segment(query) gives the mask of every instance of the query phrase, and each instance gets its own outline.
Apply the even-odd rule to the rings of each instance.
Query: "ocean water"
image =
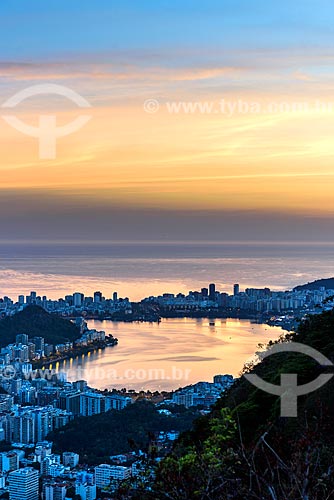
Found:
[[[242,243],[128,243],[108,244],[93,242],[91,243],[69,244],[52,243],[0,244],[0,296],[6,295],[16,299],[18,294],[26,294],[33,290],[54,299],[79,290],[89,296],[96,290],[100,290],[109,298],[113,291],[118,291],[120,296],[126,296],[133,300],[138,300],[146,296],[169,292],[175,293],[198,289],[214,281],[220,291],[232,292],[233,283],[240,283],[241,288],[268,286],[276,290],[282,290],[320,278],[334,276],[334,245],[309,243],[298,244]]]
[[[334,276],[334,244],[301,244],[297,245],[260,243],[252,244],[231,243],[227,244],[179,243],[135,243],[103,244],[94,242],[89,244],[47,244],[33,243],[22,245],[0,244],[0,296],[6,295],[16,299],[19,294],[26,294],[33,290],[54,299],[76,291],[91,295],[96,290],[101,290],[106,297],[110,297],[114,291],[133,300],[165,292],[188,292],[215,282],[220,291],[232,292],[233,283],[240,283],[241,288],[269,286],[273,289],[282,290],[320,278]],[[69,380],[86,379],[91,386],[101,388],[124,387],[138,389],[173,389],[202,380],[210,381],[215,374],[222,373],[238,374],[247,360],[254,355],[258,344],[279,337],[280,329],[238,320],[217,320],[213,326],[205,319],[169,319],[158,324],[98,322],[90,324],[95,328],[104,329],[119,338],[119,346],[63,363],[58,369],[67,371]]]

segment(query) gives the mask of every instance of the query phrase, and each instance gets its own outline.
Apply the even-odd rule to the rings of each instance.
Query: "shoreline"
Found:
[[[290,332],[294,330],[294,321],[281,322],[268,318],[254,314],[221,314],[204,312],[200,314],[188,311],[188,313],[175,312],[172,314],[163,314],[158,320],[130,318],[124,319],[108,317],[104,318],[93,316],[86,316],[84,320],[93,321],[111,321],[117,323],[160,323],[162,319],[166,320],[171,319],[207,319],[212,321],[214,326],[214,320],[229,319],[247,320],[259,324],[265,324],[274,327],[280,327],[283,332]],[[85,356],[90,353],[101,349],[103,350],[107,347],[113,347],[118,345],[118,338],[110,337],[103,341],[97,341],[89,345],[75,348],[72,349],[55,357],[39,360],[32,363],[34,370],[44,368],[48,366],[84,355]],[[70,317],[66,319],[74,319],[74,317]]]
[[[59,363],[68,359],[73,359],[75,363],[81,362],[79,358],[82,356],[88,359],[84,362],[89,362],[89,358],[86,356],[91,352],[97,352],[101,348],[101,352],[96,356],[102,356],[105,348],[109,346],[112,347],[108,341],[105,345],[91,345],[76,350],[76,352],[71,351],[66,355],[61,355],[55,358],[46,360],[38,364],[38,362],[33,366],[34,370],[50,370],[58,372],[59,371],[71,369],[71,366],[55,366]],[[117,385],[104,385],[100,387],[99,385],[93,382],[89,385],[93,390],[102,393],[105,391],[105,387],[108,387],[108,391],[113,390],[122,395],[122,388],[127,387],[127,394],[133,397],[134,395],[149,392],[170,393],[182,387],[195,384],[199,382],[197,379],[191,382],[185,380],[183,384],[179,385],[179,381],[175,386],[166,388],[154,387],[151,385],[143,387],[140,389],[131,385],[132,383],[130,378],[130,386],[125,381],[120,384],[116,379],[112,378],[111,381]],[[266,323],[258,320],[258,318],[229,318],[235,320],[247,321],[259,325],[265,325]],[[265,341],[259,339],[258,341],[267,345],[269,341],[274,339],[272,337],[268,337]],[[214,324],[214,320],[220,320],[226,318],[217,317],[213,318],[205,318]],[[76,376],[71,382],[77,381],[83,378],[82,376]],[[202,327],[207,328],[209,321],[203,323]],[[170,319],[174,320],[178,318],[162,318],[166,321]],[[211,380],[210,377],[204,380],[208,382]],[[90,360],[95,362],[95,356]],[[282,331],[282,335],[288,332]],[[112,350],[109,355],[113,355]],[[197,318],[189,318],[193,320]],[[123,322],[118,320],[118,323]],[[142,324],[144,322],[137,322]]]
[[[169,319],[183,319],[187,318],[192,319],[207,319],[213,321],[217,319],[234,319],[254,321],[255,323],[281,327],[285,331],[292,332],[296,327],[299,319],[295,317],[281,321],[272,316],[267,316],[250,313],[240,314],[240,313],[212,312],[200,312],[188,311],[186,312],[182,311],[176,312],[176,311],[171,314],[167,314],[162,312],[158,319],[145,318],[129,317],[125,318],[99,317],[94,315],[85,317],[86,320],[91,321],[111,321],[117,323],[154,323],[161,322],[162,319],[168,320]]]
[[[91,352],[94,352],[98,350],[103,350],[107,347],[115,347],[118,343],[117,337],[112,339],[108,339],[105,341],[101,341],[95,342],[87,346],[75,348],[69,351],[58,356],[46,359],[42,359],[34,362],[32,362],[33,370],[39,369],[63,361],[70,359],[75,359],[75,358],[83,355],[85,356]]]

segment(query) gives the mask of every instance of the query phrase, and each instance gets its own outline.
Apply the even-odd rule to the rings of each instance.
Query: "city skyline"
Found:
[[[15,500],[101,500],[107,498],[141,500],[312,499],[334,498],[334,374],[334,185],[332,124],[334,115],[333,1],[302,0],[274,2],[266,0],[79,0],[0,1],[0,52],[0,498]]]

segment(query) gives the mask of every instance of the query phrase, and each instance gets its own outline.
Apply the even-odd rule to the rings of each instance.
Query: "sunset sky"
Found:
[[[290,241],[333,240],[334,188],[334,85],[333,3],[329,0],[312,1],[224,0],[82,0],[32,1],[2,0],[0,5],[1,25],[0,98],[1,104],[18,92],[33,85],[51,83],[65,86],[82,95],[92,106],[84,111],[65,98],[51,95],[31,97],[13,109],[1,109],[1,115],[14,114],[27,124],[38,125],[38,115],[55,115],[59,126],[68,123],[81,114],[91,114],[91,120],[77,132],[57,140],[56,159],[38,159],[38,140],[24,135],[1,119],[0,173],[1,177],[0,228],[2,240],[82,240],[89,234],[97,240],[286,240]],[[170,112],[171,103],[181,104],[180,112]],[[184,108],[188,103],[197,104],[191,113]],[[154,113],[144,109],[153,101]]]

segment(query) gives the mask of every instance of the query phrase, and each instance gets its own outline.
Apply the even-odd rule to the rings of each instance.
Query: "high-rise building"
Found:
[[[29,384],[23,383],[21,389],[18,390],[18,395],[19,403],[22,404],[35,404],[36,400],[36,392],[35,388],[30,386]]]
[[[72,304],[73,306],[73,295],[65,295],[65,297],[64,298],[66,303],[71,306]]]
[[[36,304],[37,300],[37,293],[35,291],[31,291],[30,296],[30,304]]]
[[[38,409],[33,412],[33,414],[35,421],[35,442],[39,442],[43,441],[48,434],[53,430],[52,425],[52,418],[50,414],[42,409]]]
[[[110,472],[111,465],[107,464],[101,464],[96,467],[95,468],[95,482],[97,487],[99,488],[103,488],[109,485],[110,484],[111,476],[111,470]]]
[[[22,387],[22,380],[20,379],[12,379],[10,384],[11,388],[11,393],[14,395],[18,395],[19,392]]]
[[[233,291],[234,296],[238,295],[240,292],[240,288],[239,284],[234,284]]]
[[[62,456],[62,460],[65,467],[75,468],[79,463],[79,455],[73,452],[63,452]]]
[[[66,483],[46,483],[44,487],[44,500],[64,500],[66,497],[67,488]]]
[[[76,495],[79,495],[81,500],[96,500],[96,486],[95,481],[94,474],[88,473],[84,471],[77,474],[75,486],[75,491]]]
[[[79,415],[80,413],[80,391],[73,391],[69,390],[71,391],[65,391],[60,393],[59,398],[59,405],[60,409],[66,410],[69,412],[73,413],[73,415]]]
[[[179,405],[183,405],[187,408],[191,407],[194,403],[193,398],[194,400],[194,395],[193,393],[189,393],[175,392],[173,396],[173,402],[174,402]]]
[[[28,342],[28,354],[29,360],[33,360],[35,358],[36,352],[35,354],[36,347],[34,343],[32,342]]]
[[[21,415],[19,416],[15,416],[11,417],[12,423],[13,433],[12,438],[12,442],[22,443],[23,444],[27,444],[34,443],[35,431],[35,422],[32,416],[28,415]]]
[[[87,328],[87,324],[84,319],[83,317],[77,317],[75,320],[75,324],[78,329],[79,327],[80,334],[82,334]]]
[[[0,395],[0,412],[9,411],[10,411],[13,405],[14,401],[14,397],[8,394],[2,394],[4,395]]]
[[[22,361],[24,362],[29,361],[29,350],[27,345],[19,344],[17,344],[14,348],[14,359],[19,360],[17,361]]]
[[[51,476],[56,477],[56,474],[51,474],[51,470],[54,466],[58,466],[62,465],[60,464],[61,458],[60,460],[60,455],[56,454],[50,454],[45,457],[41,462],[41,464],[40,473],[45,476]]]
[[[105,411],[105,397],[99,393],[88,392],[84,393],[81,393],[80,398],[80,415],[85,416],[90,416],[101,413]]]
[[[117,292],[114,292],[113,295],[113,301],[116,302],[117,302],[118,298],[118,296]]]
[[[19,334],[17,335],[16,336],[16,343],[19,344],[28,345],[29,338],[27,334]]]
[[[44,441],[36,443],[35,451],[36,461],[40,463],[48,456],[52,455],[52,442]]]
[[[1,473],[17,470],[19,467],[19,458],[18,453],[14,450],[12,450],[12,451],[0,453],[0,469]]]
[[[209,286],[209,298],[211,301],[215,301],[215,299],[216,287],[214,283],[211,283]]]
[[[129,397],[124,396],[116,394],[115,395],[111,395],[106,397],[105,404],[105,411],[108,411],[113,409],[117,410],[121,410],[125,408],[128,405],[132,403],[132,399]]]
[[[44,352],[45,356],[49,356],[54,353],[54,345],[52,344],[45,344],[44,348]]]
[[[38,500],[39,492],[39,475],[37,470],[31,467],[27,467],[25,468],[17,470],[10,473],[8,477],[9,485],[9,500]]]
[[[73,303],[74,307],[81,307],[82,305],[83,299],[83,295],[81,293],[77,292],[76,291],[73,295]]]
[[[32,340],[32,341],[35,345],[35,349],[40,351],[44,351],[45,341],[43,337],[34,337]]]
[[[114,479],[119,481],[127,479],[131,476],[131,468],[123,466],[103,464],[98,465],[100,466],[95,467],[95,478],[96,486],[100,488],[104,488],[104,487],[109,485],[111,480]]]
[[[96,291],[95,293],[94,291],[94,302],[95,304],[103,302],[102,301],[102,293],[100,291]]]
[[[83,380],[79,380],[72,383],[73,390],[74,388],[77,391],[83,392],[87,387],[87,381]]]

